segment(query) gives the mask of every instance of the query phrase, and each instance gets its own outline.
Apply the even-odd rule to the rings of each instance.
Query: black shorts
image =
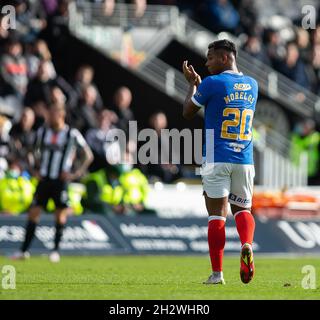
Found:
[[[34,199],[31,206],[40,206],[45,209],[47,205],[48,200],[51,198],[54,202],[57,209],[62,209],[70,207],[68,193],[68,183],[60,180],[51,180],[47,179],[45,180],[41,180],[38,185],[36,191],[34,195]]]

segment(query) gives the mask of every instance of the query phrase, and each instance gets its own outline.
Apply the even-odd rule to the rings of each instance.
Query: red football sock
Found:
[[[225,242],[225,218],[218,216],[210,216],[208,224],[208,239],[210,259],[211,259],[212,271],[219,272],[217,271],[222,271],[223,257]]]
[[[240,238],[241,244],[248,243],[252,245],[255,227],[255,221],[253,216],[250,211],[246,210],[242,210],[244,211],[240,211],[235,214],[235,220],[238,233]]]

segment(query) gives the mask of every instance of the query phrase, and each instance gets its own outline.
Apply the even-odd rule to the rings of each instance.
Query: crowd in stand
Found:
[[[137,12],[141,16],[147,4],[168,5],[174,5],[179,7],[180,11],[217,34],[221,32],[227,32],[237,38],[239,45],[248,54],[279,72],[300,86],[293,89],[296,93],[293,99],[302,104],[306,98],[303,88],[320,96],[320,4],[317,9],[316,18],[316,28],[304,29],[302,25],[303,16],[299,7],[300,3],[296,2],[297,7],[296,18],[291,20],[286,16],[286,12],[280,13],[275,8],[273,14],[275,18],[271,17],[263,19],[263,12],[258,10],[256,0],[201,0],[197,1],[187,0],[133,0],[123,1],[119,0],[116,2],[129,3],[134,3]],[[300,130],[299,128],[307,127],[305,123],[312,123],[311,119],[294,124],[291,139],[291,155],[296,154],[296,150],[307,153],[311,159],[320,159],[320,141],[318,137],[319,129],[316,125],[311,126],[313,130]],[[313,169],[309,169],[309,184],[320,184],[320,162],[316,160],[316,165],[311,165],[311,160],[310,165]],[[108,8],[114,8],[115,0],[90,0],[94,2],[104,2]],[[292,156],[292,162],[298,163],[297,156]]]
[[[283,25],[278,25],[259,21],[260,14],[257,10],[255,0],[200,0],[198,1],[186,0],[89,0],[94,3],[104,3],[105,7],[105,14],[109,16],[113,14],[116,3],[130,3],[134,4],[137,17],[143,16],[148,4],[175,5],[179,7],[180,11],[188,15],[199,23],[216,33],[224,31],[240,37],[243,49],[252,56],[272,67],[276,70],[303,87],[317,94],[320,94],[320,22],[319,20],[316,29],[302,29],[301,22],[303,18],[302,14],[297,20],[286,26],[286,33],[282,32]],[[86,0],[76,0],[80,3]],[[320,16],[320,7],[317,17]]]
[[[243,50],[253,57],[276,70],[302,87],[320,96],[320,4],[317,9],[316,19],[316,28],[304,29],[302,25],[303,15],[298,15],[296,19],[292,21],[285,17],[287,12],[283,12],[283,16],[277,12],[277,19],[258,19],[263,15],[257,9],[255,0],[202,0],[198,1],[162,0],[148,0],[148,3],[176,5],[186,14],[215,33],[228,32],[237,38]],[[320,185],[320,136],[319,129],[313,119],[306,119],[296,123],[292,129],[290,155],[293,162],[298,165],[301,154],[306,153],[308,157],[308,184]],[[302,89],[294,88],[297,92],[295,97],[298,102],[303,103],[305,96]]]
[[[102,169],[107,175],[103,177],[106,184],[99,189],[99,183],[93,188],[92,197],[87,195],[86,202],[91,209],[97,205],[87,200],[100,193],[99,203],[102,197],[115,211],[123,213],[125,209],[124,202],[133,206],[136,211],[141,211],[147,194],[147,178],[151,181],[159,180],[169,184],[181,177],[182,168],[176,165],[151,165],[134,171],[132,166],[127,167],[114,165],[109,161],[116,152],[107,143],[110,139],[111,129],[118,128],[128,134],[128,121],[136,119],[130,107],[133,98],[130,89],[124,86],[117,89],[113,97],[113,105],[106,108],[98,88],[94,81],[94,69],[89,65],[80,65],[72,81],[68,82],[56,70],[49,46],[50,37],[58,32],[57,26],[65,26],[68,18],[68,0],[48,0],[36,1],[8,0],[8,4],[12,4],[16,11],[16,28],[12,30],[3,27],[4,16],[0,16],[0,178],[8,177],[13,180],[19,176],[30,179],[29,169],[32,164],[32,153],[37,129],[48,121],[48,109],[51,104],[63,104],[67,111],[67,122],[81,132],[94,152],[94,160],[89,170],[93,175],[84,181],[91,183],[95,178],[95,173]],[[258,26],[252,1],[246,0],[232,2],[228,0],[196,1],[181,1],[177,0],[155,1],[149,0],[149,4],[171,4],[176,5],[216,32],[227,30],[236,34],[243,32],[248,36],[242,48],[247,52],[283,73],[293,80],[320,95],[320,23],[316,29],[310,32],[295,26],[296,37],[287,43],[283,42],[277,30],[266,30]],[[160,130],[167,127],[166,114],[160,111],[150,117],[150,127],[155,129],[160,140]],[[138,13],[142,15],[146,7],[146,0],[133,0]],[[138,146],[129,141],[125,157],[129,159]],[[103,0],[113,9],[114,0]],[[128,181],[134,181],[129,193]],[[161,146],[163,151],[169,150],[170,146]],[[28,196],[29,201],[32,188],[30,184]],[[320,139],[317,135],[317,149],[320,144]]]
[[[302,15],[286,27],[287,31],[284,37],[281,29],[284,26],[259,21],[260,14],[257,10],[255,0],[202,0],[198,1],[162,0],[148,0],[148,3],[177,5],[181,10],[206,27],[216,33],[224,31],[232,34],[241,38],[242,47],[246,52],[270,66],[305,88],[317,94],[320,94],[320,22],[319,20],[316,29],[303,29],[301,25]],[[317,17],[320,16],[320,7]]]
[[[99,201],[106,200],[105,211],[112,210],[123,214],[129,206],[136,211],[145,211],[144,204],[148,191],[148,181],[142,172],[131,165],[114,165],[112,161],[117,147],[110,143],[114,137],[110,136],[111,129],[119,128],[128,134],[128,121],[136,119],[130,107],[133,98],[130,89],[124,86],[117,89],[113,97],[113,105],[106,109],[98,88],[94,82],[94,69],[89,65],[80,65],[72,81],[68,82],[57,72],[47,40],[54,32],[56,25],[51,21],[66,17],[66,0],[23,1],[13,0],[7,2],[16,8],[16,29],[9,29],[4,23],[0,23],[0,159],[0,210],[15,213],[26,210],[31,200],[35,188],[31,176],[34,147],[37,129],[47,123],[49,115],[49,106],[53,104],[63,105],[67,111],[67,123],[80,131],[90,145],[94,154],[94,160],[89,169],[88,175],[80,182],[91,185],[93,181],[96,186],[94,194]],[[88,208],[94,210],[94,197],[89,194],[84,194],[84,202]],[[129,159],[136,146],[129,142],[125,157]],[[97,182],[97,172],[106,178],[104,185],[100,186]],[[79,203],[74,203],[80,213],[83,208],[77,207]],[[6,18],[2,15],[0,22]],[[18,200],[19,206],[15,205]]]

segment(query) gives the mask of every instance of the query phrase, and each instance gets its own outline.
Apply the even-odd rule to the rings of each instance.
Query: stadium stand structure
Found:
[[[148,83],[180,104],[183,102],[187,88],[187,84],[184,79],[179,63],[185,57],[180,53],[187,50],[195,59],[199,65],[203,65],[208,44],[218,38],[230,38],[236,42],[239,41],[231,35],[226,33],[215,35],[186,16],[180,13],[178,7],[171,6],[148,5],[144,15],[138,19],[134,14],[134,7],[128,4],[118,3],[112,16],[106,16],[101,5],[87,2],[71,3],[70,12],[69,29],[74,36],[95,48],[106,56],[115,60],[124,68],[129,70],[134,75]],[[298,118],[311,117],[320,120],[320,98],[251,56],[239,49],[239,66],[242,71],[258,80],[260,88],[260,94],[265,98],[264,102],[268,107],[273,107],[277,117],[283,119],[281,128],[277,127],[271,128],[264,114],[254,122],[255,127],[260,129],[259,137],[265,137],[257,145],[256,151],[257,159],[257,184],[270,188],[296,187],[307,185],[306,158],[301,159],[299,168],[292,164],[289,158],[288,153],[290,143],[285,133],[288,123],[283,108]],[[176,61],[166,61],[164,51],[171,47],[171,56],[176,57]],[[117,46],[126,54],[117,55]],[[263,107],[262,102],[257,108],[257,114]],[[297,92],[302,93],[302,99],[297,96]],[[266,135],[264,126],[268,126]]]
[[[112,17],[104,16],[102,8],[85,1],[80,4],[72,3],[72,7],[69,24],[71,31],[85,40],[98,47],[110,51],[105,40],[106,34],[114,31],[115,26],[124,30],[130,28],[142,29],[151,28],[157,33],[149,40],[141,45],[141,50],[147,52],[147,56],[139,68],[142,71],[151,71],[150,79],[152,79],[155,68],[161,69],[156,73],[165,71],[166,79],[164,83],[168,94],[172,95],[181,101],[184,97],[184,91],[187,86],[180,73],[170,69],[155,57],[174,39],[197,52],[202,56],[206,56],[207,44],[219,38],[229,38],[240,45],[240,40],[229,33],[222,32],[217,36],[185,15],[179,13],[178,7],[168,6],[149,5],[143,18],[138,19],[134,17],[134,6],[125,4],[118,4]],[[320,98],[260,61],[252,57],[243,50],[239,49],[238,65],[243,72],[257,79],[262,93],[297,115],[304,117],[316,117],[319,122],[320,106]],[[306,98],[299,100],[295,99],[297,91],[303,93]],[[169,86],[173,78],[175,86]],[[138,41],[134,45],[139,46]]]

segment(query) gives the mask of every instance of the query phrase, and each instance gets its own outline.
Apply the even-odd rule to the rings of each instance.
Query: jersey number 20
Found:
[[[234,114],[234,118],[232,120],[228,119],[223,121],[221,131],[221,138],[229,139],[234,140],[251,140],[252,134],[252,124],[254,111],[250,109],[244,109],[241,113],[241,110],[237,108],[225,108],[223,112],[223,117],[227,117]],[[234,133],[228,132],[228,127],[239,127],[240,125],[240,130],[236,131],[240,133]],[[247,127],[249,132],[245,133],[245,132]]]

